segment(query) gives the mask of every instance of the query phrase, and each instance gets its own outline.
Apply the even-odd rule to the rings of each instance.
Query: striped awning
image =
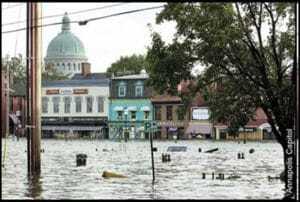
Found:
[[[102,129],[104,127],[100,126],[42,126],[42,130],[49,130],[68,131],[72,130],[73,131],[97,131]]]

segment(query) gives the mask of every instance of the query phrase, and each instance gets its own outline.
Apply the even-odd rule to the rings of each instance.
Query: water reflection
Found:
[[[42,199],[41,195],[43,191],[42,186],[42,182],[40,174],[37,174],[33,175],[29,175],[27,179],[28,179],[28,187],[25,193],[25,196],[34,199]]]

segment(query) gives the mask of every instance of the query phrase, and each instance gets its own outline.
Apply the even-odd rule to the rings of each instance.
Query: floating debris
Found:
[[[169,146],[167,150],[169,152],[186,152],[187,148],[186,146]]]
[[[253,154],[255,150],[253,148],[249,150],[250,155],[252,152]]]
[[[121,174],[113,173],[115,172],[104,171],[102,175],[102,177],[107,178],[126,178],[128,177]]]
[[[235,175],[231,175],[226,178],[228,179],[237,179],[241,178],[241,176]]]
[[[215,148],[210,150],[205,151],[205,153],[211,153],[219,150],[217,149],[219,148]]]

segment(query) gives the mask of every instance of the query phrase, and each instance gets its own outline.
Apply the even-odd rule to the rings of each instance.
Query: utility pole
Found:
[[[27,48],[26,52],[27,56],[27,67],[26,71],[27,77],[27,86],[26,101],[27,109],[26,116],[27,138],[28,170],[28,175],[39,174],[41,170],[40,151],[41,129],[40,107],[41,105],[41,67],[42,69],[41,60],[42,56],[41,43],[41,3],[31,2],[27,2]]]

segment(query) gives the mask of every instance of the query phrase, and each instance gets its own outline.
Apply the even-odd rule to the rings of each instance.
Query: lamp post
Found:
[[[125,123],[124,138],[125,142],[127,142],[127,138],[128,126],[128,110],[126,107],[124,111],[125,119]]]

